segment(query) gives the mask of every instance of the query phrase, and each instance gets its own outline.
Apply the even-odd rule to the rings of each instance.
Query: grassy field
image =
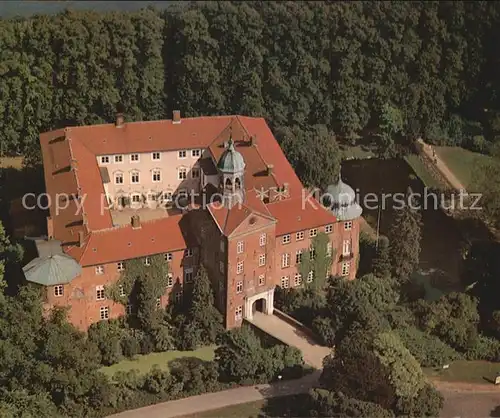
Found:
[[[250,418],[257,418],[261,413],[263,408],[266,404],[267,400],[261,400],[252,402],[235,405],[223,408],[191,415],[187,415],[180,418]]]
[[[22,168],[23,157],[1,157],[0,160],[0,168],[7,168],[12,167],[18,169]]]
[[[473,181],[473,173],[475,169],[482,161],[486,161],[490,157],[458,147],[435,147],[436,151],[438,155],[455,175],[462,184],[467,188],[471,186]]]
[[[154,365],[158,365],[161,369],[168,369],[168,363],[173,360],[184,357],[195,357],[207,361],[214,360],[214,355],[215,347],[211,346],[207,347],[204,347],[194,351],[170,351],[158,353],[153,353],[146,355],[138,355],[134,360],[125,360],[111,366],[101,368],[102,372],[111,377],[117,372],[122,371],[127,371],[137,369],[142,374],[148,373]]]
[[[411,167],[415,173],[422,181],[426,187],[433,188],[441,188],[443,185],[434,178],[429,172],[417,155],[410,154],[404,157],[406,161]]]
[[[480,383],[493,383],[497,372],[500,372],[500,363],[496,363],[483,361],[469,361],[462,360],[451,363],[449,369],[425,369],[426,374],[444,381],[457,382]]]

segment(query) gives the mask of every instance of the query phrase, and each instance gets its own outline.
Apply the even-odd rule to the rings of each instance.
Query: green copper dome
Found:
[[[245,164],[242,154],[235,150],[233,139],[231,137],[228,142],[227,148],[222,155],[219,161],[217,166],[220,171],[226,173],[236,173],[241,172],[245,169]]]

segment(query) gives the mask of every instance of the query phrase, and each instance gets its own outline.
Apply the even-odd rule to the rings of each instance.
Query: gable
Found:
[[[229,236],[229,238],[233,238],[241,235],[245,235],[264,228],[274,224],[277,222],[275,220],[269,217],[260,214],[255,212],[251,212],[232,232]]]

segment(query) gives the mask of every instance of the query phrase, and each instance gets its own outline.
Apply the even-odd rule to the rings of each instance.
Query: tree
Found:
[[[375,256],[372,261],[372,266],[373,274],[378,277],[383,278],[390,276],[391,272],[391,266],[390,255],[389,242],[386,237],[383,236],[379,238],[378,247],[376,250]]]
[[[418,266],[421,247],[420,245],[421,239],[421,222],[420,215],[416,210],[412,209],[410,204],[405,204],[403,208],[397,211],[395,219],[389,232],[390,251],[389,251],[394,277],[403,282],[407,281],[409,277]],[[411,195],[407,193],[407,198]]]
[[[391,155],[394,151],[394,140],[396,135],[402,133],[404,122],[401,111],[397,108],[388,103],[385,103],[380,112],[379,119],[380,119],[379,126],[382,142],[382,155]]]
[[[184,325],[184,332],[189,332],[190,347],[195,348],[201,345],[205,345],[214,344],[217,338],[223,332],[223,319],[221,314],[215,306],[215,301],[213,289],[206,270],[203,266],[200,266],[193,288],[187,320]]]

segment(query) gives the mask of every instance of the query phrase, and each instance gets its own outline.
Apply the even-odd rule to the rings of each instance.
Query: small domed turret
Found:
[[[348,185],[342,181],[341,175],[339,171],[339,176],[337,184],[331,185],[327,188],[328,197],[330,198],[330,206],[333,213],[339,221],[347,221],[355,219],[361,216],[362,210],[361,206],[356,201],[356,195],[353,189]]]
[[[232,138],[230,137],[226,149],[220,158],[217,167],[220,173],[220,184],[219,188],[222,193],[223,202],[224,206],[230,208],[237,203],[242,203],[244,199],[244,176],[245,162],[243,156],[235,148]]]
[[[243,172],[245,168],[245,163],[242,155],[235,149],[233,141],[231,137],[228,142],[228,146],[222,155],[219,161],[217,166],[220,171],[224,173],[234,173]]]

